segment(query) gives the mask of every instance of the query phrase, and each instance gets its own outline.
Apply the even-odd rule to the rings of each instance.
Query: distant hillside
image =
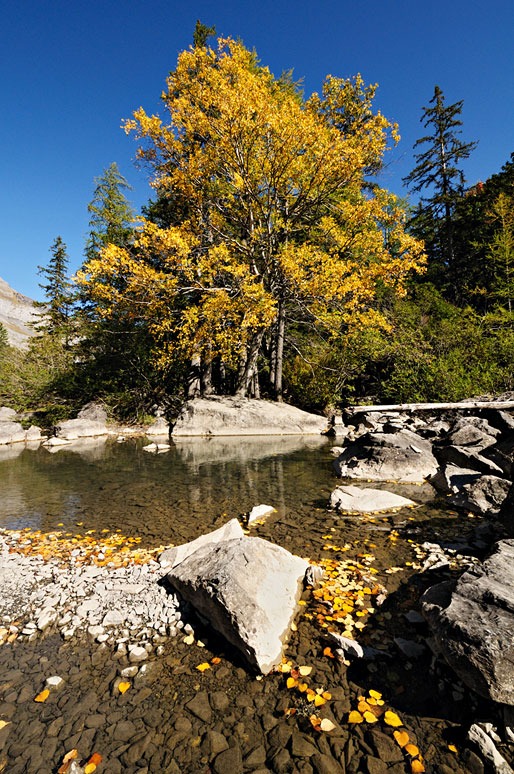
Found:
[[[29,323],[37,318],[38,314],[33,305],[33,300],[13,290],[5,281],[0,278],[0,321],[6,329],[8,334],[10,344],[19,348],[27,348],[29,337],[33,336],[34,332]]]

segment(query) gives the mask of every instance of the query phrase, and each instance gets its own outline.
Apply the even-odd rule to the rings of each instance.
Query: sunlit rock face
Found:
[[[17,292],[10,287],[7,282],[0,278],[0,322],[5,328],[8,335],[9,343],[13,346],[23,349],[27,348],[29,338],[34,335],[34,330],[30,327],[30,323],[34,322],[39,315],[34,307],[33,300]]]

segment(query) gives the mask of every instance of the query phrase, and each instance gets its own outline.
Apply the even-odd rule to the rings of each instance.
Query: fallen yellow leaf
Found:
[[[302,676],[308,676],[312,671],[312,666],[300,666],[298,669],[299,674]]]
[[[456,746],[452,744],[451,744],[449,745],[448,746],[448,750],[453,751],[451,752],[457,753],[458,751]]]
[[[326,703],[326,701],[322,696],[318,695],[316,695],[314,699],[315,706],[321,706]]]
[[[349,713],[348,722],[354,724],[363,722],[363,718],[360,712],[354,711],[353,711]]]
[[[369,691],[369,695],[374,699],[378,700],[382,698],[382,694],[381,693],[373,689]],[[369,593],[369,590],[366,591]]]
[[[84,774],[91,774],[97,769],[96,764],[92,763],[90,763],[86,765],[84,769]]]
[[[290,689],[296,686],[297,685],[297,681],[296,679],[292,677],[288,677],[286,683],[287,688]]]
[[[402,748],[406,746],[409,740],[409,734],[405,731],[400,731],[396,730],[393,734],[394,738],[398,744]]]
[[[386,711],[384,715],[384,720],[387,725],[395,727],[402,726],[403,723],[397,714],[391,711]]]
[[[124,694],[130,687],[130,682],[120,682],[118,686],[118,689],[121,694]]]
[[[194,635],[190,634],[183,638],[183,642],[188,645],[190,645],[194,643]]]
[[[203,672],[208,669],[210,669],[210,665],[207,661],[196,666],[196,669],[201,672]]]
[[[413,760],[411,763],[411,770],[412,774],[421,774],[425,772],[425,768],[423,764],[420,760]]]
[[[365,711],[363,714],[364,720],[368,723],[376,723],[377,721],[377,717],[370,711]]]
[[[49,689],[45,689],[37,695],[34,700],[36,702],[45,702],[48,697],[50,693]]]
[[[419,750],[417,746],[411,743],[405,746],[405,750],[410,756],[415,757],[419,755]]]
[[[9,724],[9,722],[4,720],[0,720],[0,730],[2,729]]]

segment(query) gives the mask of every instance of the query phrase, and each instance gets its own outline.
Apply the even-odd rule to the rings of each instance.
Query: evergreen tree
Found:
[[[9,345],[7,331],[2,323],[0,323],[0,357],[1,359]]]
[[[215,35],[216,30],[215,26],[209,27],[201,23],[199,19],[196,22],[195,30],[193,36],[193,47],[198,48],[206,46],[208,38]]]
[[[463,101],[446,106],[443,91],[436,85],[430,106],[423,108],[421,122],[431,133],[417,140],[413,149],[425,146],[425,150],[415,154],[416,166],[404,180],[412,193],[426,191],[430,195],[422,197],[411,221],[412,230],[416,235],[425,239],[428,255],[432,262],[431,277],[436,277],[442,272],[451,283],[455,279],[456,273],[454,226],[453,217],[456,203],[463,194],[465,179],[459,163],[468,157],[478,143],[472,142],[464,143],[458,137],[462,123],[459,117],[462,111]]]
[[[85,248],[86,262],[98,256],[101,249],[109,243],[123,248],[129,244],[133,234],[132,221],[134,217],[133,209],[124,194],[124,190],[132,190],[126,179],[120,173],[116,163],[112,163],[104,172],[102,176],[95,178],[96,185],[92,201],[88,206],[88,211],[91,215],[89,223],[90,229]]]
[[[42,309],[40,320],[35,326],[36,330],[42,334],[48,334],[52,336],[63,336],[67,341],[69,334],[69,322],[74,299],[71,284],[67,278],[68,264],[68,258],[65,244],[59,235],[50,248],[51,258],[46,267],[38,266],[38,273],[46,279],[46,284],[40,283],[39,287],[45,292],[46,302],[35,302],[35,306]]]

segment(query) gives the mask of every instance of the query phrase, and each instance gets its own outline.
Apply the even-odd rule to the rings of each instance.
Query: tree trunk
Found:
[[[236,391],[236,395],[244,397],[247,396],[254,373],[257,369],[257,361],[264,332],[260,331],[253,336],[247,355],[244,369],[240,369],[240,374],[238,374],[238,383]]]
[[[274,393],[276,401],[282,401],[282,382],[283,356],[285,329],[285,304],[283,300],[280,299],[277,326],[275,365]]]
[[[212,358],[207,362],[203,362],[201,370],[201,391],[202,395],[209,395],[214,392],[212,380]]]
[[[256,366],[253,375],[252,389],[253,397],[256,399],[260,399],[260,390],[258,370]]]
[[[199,355],[194,355],[191,360],[191,366],[188,378],[187,395],[188,398],[195,398],[200,396],[201,392],[201,380],[200,376],[201,364],[201,359]]]
[[[274,326],[270,337],[270,363],[269,386],[269,391],[270,395],[274,397],[275,393],[275,384],[276,362],[276,326]]]

